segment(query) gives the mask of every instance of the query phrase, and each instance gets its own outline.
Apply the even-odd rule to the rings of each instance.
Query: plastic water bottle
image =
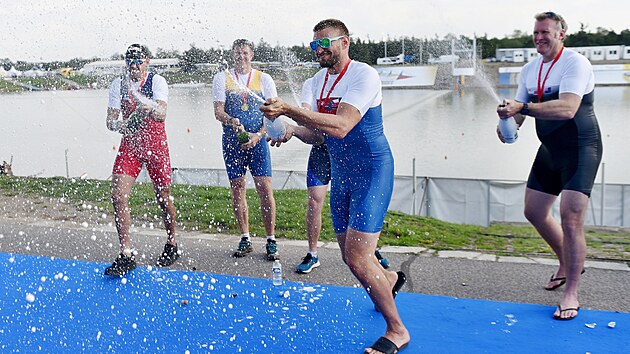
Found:
[[[283,284],[282,273],[282,267],[280,261],[281,260],[275,260],[273,264],[272,270],[273,274],[273,285],[278,286]]]
[[[286,128],[284,123],[280,117],[272,120],[264,117],[264,124],[268,135],[271,139],[276,140],[282,139],[286,133]]]
[[[511,144],[515,142],[518,138],[517,125],[513,117],[509,117],[505,118],[499,118],[499,129],[506,143]]]

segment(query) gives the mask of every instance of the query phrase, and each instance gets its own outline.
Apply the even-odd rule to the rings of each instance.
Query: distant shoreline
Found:
[[[104,89],[108,87],[115,75],[92,76],[77,74],[68,77],[58,74],[53,76],[37,77],[5,77],[0,79],[0,93],[20,93],[36,91],[76,90],[95,89]],[[168,72],[162,73],[171,87],[196,88],[210,87],[215,72],[200,71],[191,73],[175,72]],[[484,80],[492,82],[496,88],[512,88],[517,86],[513,76],[507,84],[499,78],[499,68],[507,68],[511,71],[516,70],[527,63],[483,62],[482,67]],[[630,85],[630,60],[617,60],[615,61],[597,61],[592,64],[595,68],[599,67],[605,69],[609,67],[623,65],[627,82],[617,82],[613,83],[599,82],[595,86],[617,86],[622,87]],[[385,89],[444,89],[454,87],[458,80],[458,77],[450,77],[440,82],[436,82],[434,86],[418,87],[385,87]],[[278,89],[290,90],[292,83],[286,78],[286,73],[281,70],[270,70]],[[475,77],[467,77],[465,87],[476,87],[479,79]],[[295,77],[301,80],[313,74],[315,70],[305,70]],[[446,65],[441,65],[439,75],[443,76],[447,74]]]

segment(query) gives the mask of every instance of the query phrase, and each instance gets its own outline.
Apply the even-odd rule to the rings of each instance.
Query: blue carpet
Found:
[[[56,353],[91,352],[162,353],[360,353],[384,332],[385,324],[362,289],[305,283],[288,282],[279,287],[273,286],[270,280],[161,269],[137,268],[124,279],[102,276],[106,264],[0,253],[0,352],[21,353],[43,352]],[[581,309],[578,319],[562,322],[551,319],[553,308],[548,306],[443,297],[402,292],[397,298],[399,311],[412,336],[410,346],[402,353],[628,353],[630,346],[630,314]],[[608,322],[616,322],[616,328],[608,328]],[[587,328],[587,324],[596,324],[595,328]]]

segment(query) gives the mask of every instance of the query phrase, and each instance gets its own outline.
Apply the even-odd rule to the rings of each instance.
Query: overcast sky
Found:
[[[331,17],[338,18],[345,22],[354,37],[379,41],[387,37],[415,36],[421,38],[442,37],[449,33],[471,37],[475,35],[502,38],[518,30],[531,33],[534,13],[552,10],[564,16],[569,26],[569,33],[575,33],[583,23],[592,32],[601,27],[618,32],[629,28],[630,1],[559,0],[553,1],[532,0],[524,1],[500,0],[308,0],[82,0],[0,0],[0,59],[35,61],[67,60],[73,58],[109,57],[116,53],[122,53],[129,44],[136,42],[146,43],[153,52],[158,48],[186,51],[192,44],[205,49],[230,44],[234,38],[248,38],[257,43],[261,37],[273,45],[299,45],[312,40],[312,26],[320,20]]]

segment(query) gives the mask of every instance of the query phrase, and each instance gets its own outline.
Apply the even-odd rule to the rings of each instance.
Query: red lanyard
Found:
[[[326,97],[325,100],[322,100],[323,96],[324,89],[326,85],[327,81],[329,77],[329,73],[327,71],[326,74],[325,78],[320,94],[320,96],[318,104],[318,111],[321,111],[322,108],[326,106],[326,104],[328,101],[333,90],[337,84],[344,75],[348,69],[349,65],[352,60],[349,60],[348,62],[340,73],[339,75],[333,83],[330,89],[329,89]]]
[[[246,87],[246,88],[250,88],[249,87],[251,76],[251,74],[253,70],[250,67],[250,69],[247,80]],[[247,97],[247,92],[245,91],[243,91],[242,95],[243,99],[243,103],[245,106]],[[236,70],[237,69],[234,69],[234,73],[236,77],[236,80],[239,81],[238,74]]]
[[[131,112],[133,112],[134,111],[136,106],[136,102],[133,98],[133,96],[131,86],[131,80],[129,80],[129,94],[128,92],[129,97],[129,101],[131,105]],[[142,88],[144,85],[147,76],[146,72],[143,76],[143,78],[137,90],[138,93],[140,93]]]
[[[538,77],[537,87],[538,89],[537,93],[538,97],[539,104],[542,100],[545,83],[549,74],[551,70],[555,64],[559,59],[564,49],[564,45],[556,56],[550,66],[544,78],[542,84],[542,88],[541,86],[541,82],[540,80],[542,72],[543,64],[545,63],[541,62]]]

